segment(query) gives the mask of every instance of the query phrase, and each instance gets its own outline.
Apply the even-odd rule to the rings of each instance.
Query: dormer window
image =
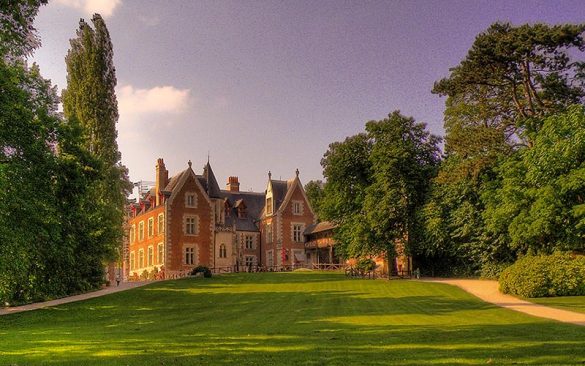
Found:
[[[272,215],[273,211],[273,206],[272,199],[271,197],[266,199],[266,211],[268,215]]]

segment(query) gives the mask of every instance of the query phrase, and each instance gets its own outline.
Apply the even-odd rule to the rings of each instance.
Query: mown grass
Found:
[[[540,304],[565,310],[568,310],[578,312],[585,313],[585,296],[568,296],[566,297],[560,297],[538,298],[532,298],[527,300],[533,302]]]
[[[410,281],[348,280],[342,274],[300,272],[293,273],[233,274],[210,279],[198,278],[164,282],[83,302],[30,312],[0,317],[0,365],[102,365],[330,365],[511,364],[585,364],[585,328],[543,320],[489,305],[457,288],[443,284]]]

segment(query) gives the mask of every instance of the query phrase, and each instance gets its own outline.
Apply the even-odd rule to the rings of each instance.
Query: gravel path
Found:
[[[27,311],[69,303],[103,296],[109,294],[123,291],[134,288],[140,287],[155,281],[142,281],[140,282],[123,282],[118,286],[111,286],[101,290],[73,296],[58,299],[45,302],[36,303],[13,307],[5,308],[0,308],[0,316],[15,313]]]
[[[533,316],[550,319],[562,322],[585,326],[585,314],[553,308],[546,306],[537,304],[508,295],[503,294],[499,292],[498,281],[465,279],[424,279],[425,281],[443,283],[459,287],[484,301],[494,304],[501,307],[528,314]]]

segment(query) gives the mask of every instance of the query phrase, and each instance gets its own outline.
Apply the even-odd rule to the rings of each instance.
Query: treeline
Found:
[[[383,252],[394,255],[396,242],[401,242],[426,274],[474,275],[482,272],[492,276],[521,256],[533,253],[551,253],[556,250],[580,252],[585,251],[585,112],[583,106],[585,94],[585,64],[575,59],[585,50],[583,36],[585,25],[524,25],[516,27],[506,23],[496,23],[479,35],[461,63],[450,70],[449,76],[435,83],[433,93],[446,97],[444,154],[438,156],[438,138],[430,135],[423,125],[395,112],[380,122],[367,122],[365,132],[331,144],[322,161],[326,183],[310,182],[307,190],[321,219],[338,223],[336,238],[346,256],[357,256]]]
[[[97,14],[92,18],[94,29],[82,21],[67,57],[67,89],[63,93],[64,114],[58,112],[59,97],[55,86],[41,76],[38,65],[29,66],[26,59],[41,44],[33,26],[34,18],[46,0],[2,2],[0,28],[0,295],[1,305],[31,302],[94,289],[104,283],[104,264],[118,258],[123,233],[122,227],[125,198],[129,187],[126,169],[121,165],[116,140],[117,105],[114,92],[116,82],[112,59],[112,45],[103,19]]]

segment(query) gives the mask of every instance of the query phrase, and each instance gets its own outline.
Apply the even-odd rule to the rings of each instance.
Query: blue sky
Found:
[[[542,22],[584,22],[585,1],[205,1],[87,0],[53,0],[42,8],[35,22],[44,45],[34,55],[44,75],[58,85],[59,90],[66,87],[65,55],[81,18],[88,20],[95,11],[105,17],[114,45],[120,115],[118,141],[123,163],[129,168],[132,180],[153,180],[156,158],[163,157],[171,174],[186,168],[189,159],[199,173],[209,154],[220,186],[232,175],[240,176],[241,190],[264,190],[269,169],[276,178],[291,178],[298,167],[303,182],[322,178],[321,159],[329,144],[361,131],[368,120],[380,120],[396,109],[427,124],[431,132],[441,135],[444,100],[431,93],[433,82],[445,76],[465,55],[477,34],[496,21],[509,21],[515,24]]]

